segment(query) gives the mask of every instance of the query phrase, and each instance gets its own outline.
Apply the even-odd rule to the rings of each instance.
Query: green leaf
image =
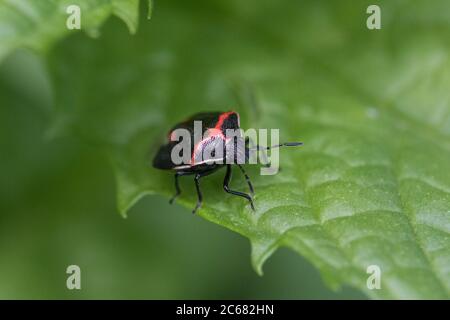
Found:
[[[137,29],[139,0],[41,0],[37,1],[33,0],[0,0],[0,60],[16,48],[25,47],[40,51],[46,51],[57,40],[77,31],[66,28],[66,22],[70,15],[67,11],[67,8],[72,5],[77,5],[80,9],[80,28],[93,36],[99,35],[99,28],[109,16],[115,15],[124,21],[131,33],[135,33]]]
[[[76,134],[106,151],[113,165],[117,181],[119,210],[123,214],[145,194],[160,194],[170,197],[174,191],[172,174],[152,169],[149,164],[156,148],[174,123],[197,111],[235,109],[241,113],[243,127],[280,128],[281,141],[302,140],[305,144],[302,148],[280,150],[282,171],[274,176],[261,176],[257,167],[247,166],[256,190],[256,212],[252,212],[244,200],[224,194],[220,174],[203,179],[204,203],[199,216],[246,236],[252,244],[252,264],[260,274],[265,260],[280,246],[292,248],[316,266],[327,283],[334,288],[344,284],[358,288],[373,298],[450,298],[450,98],[449,24],[443,13],[450,10],[448,1],[419,1],[412,7],[405,1],[382,1],[382,30],[370,31],[365,26],[367,1],[342,1],[335,3],[328,1],[209,1],[158,2],[151,23],[144,23],[132,38],[114,20],[105,27],[103,36],[95,40],[78,33],[60,43],[48,58],[55,94],[54,122],[48,134]],[[193,181],[187,178],[182,183],[183,192],[178,202],[191,210],[196,202]],[[378,265],[382,270],[381,290],[369,290],[366,285],[369,265]],[[245,191],[245,182],[236,170],[232,186]]]

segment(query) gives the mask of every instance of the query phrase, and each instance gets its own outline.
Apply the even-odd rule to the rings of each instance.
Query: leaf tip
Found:
[[[258,261],[254,261],[252,258],[252,266],[255,271],[256,272],[258,276],[262,277],[264,274],[262,267],[263,263],[259,263]]]
[[[148,0],[148,7],[147,14],[147,18],[149,21],[152,17],[153,11],[153,0]]]
[[[125,209],[123,210],[119,208],[119,213],[120,215],[123,219],[127,219],[128,217],[127,211],[129,210]]]
[[[272,253],[276,250],[277,246],[273,246],[271,243],[256,241],[258,240],[251,240],[251,260],[252,266],[255,271],[259,276],[263,276],[263,272],[262,268],[266,260],[270,257]]]
[[[128,211],[142,198],[147,195],[152,194],[152,192],[148,191],[142,191],[137,194],[129,197],[120,196],[122,195],[119,193],[117,203],[118,210],[120,214],[123,218],[127,218],[128,216]]]

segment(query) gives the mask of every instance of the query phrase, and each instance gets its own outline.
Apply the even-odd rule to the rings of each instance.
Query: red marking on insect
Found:
[[[238,127],[239,125],[239,116],[236,112],[232,111],[227,112],[223,113],[219,116],[219,118],[215,126],[215,129],[217,129],[221,131],[222,133],[222,130],[221,129],[224,122],[231,114],[236,114],[238,118]]]

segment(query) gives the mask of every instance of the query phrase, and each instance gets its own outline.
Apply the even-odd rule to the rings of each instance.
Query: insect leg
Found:
[[[231,166],[229,163],[227,166],[226,173],[223,184],[223,187],[225,191],[226,192],[234,195],[243,197],[247,199],[250,203],[252,209],[255,210],[252,197],[248,194],[233,190],[232,191],[229,187],[229,184],[231,180]]]
[[[248,138],[250,137],[246,137],[245,142],[246,151],[247,155],[247,160],[250,156],[250,152],[253,151],[260,151],[261,157],[264,163],[263,166],[268,168],[270,167],[270,163],[267,156],[267,151],[266,153],[267,148],[259,146],[260,145],[254,145],[253,141]]]
[[[179,184],[179,176],[183,175],[183,173],[181,172],[176,172],[174,176],[175,182],[175,189],[176,191],[174,195],[169,201],[170,204],[173,204],[174,200],[181,194],[181,192]]]
[[[245,139],[245,147],[248,147],[249,146],[250,138],[247,136]]]
[[[199,182],[200,178],[207,176],[215,172],[219,167],[214,168],[210,169],[209,170],[197,173],[195,175],[194,180],[196,188],[198,199],[196,206],[192,212],[192,213],[196,213],[196,212],[202,205],[202,199],[203,199],[201,191]],[[194,174],[195,173],[192,173],[190,174]]]
[[[249,177],[242,166],[243,165],[238,164],[238,166],[243,174],[246,180],[251,194],[253,195],[254,193],[254,189],[251,182]]]
[[[197,192],[198,200],[196,206],[193,210],[192,212],[194,215],[196,211],[201,207],[202,203],[202,194],[200,189],[199,180],[202,176],[201,174],[196,174],[194,178],[194,180]]]

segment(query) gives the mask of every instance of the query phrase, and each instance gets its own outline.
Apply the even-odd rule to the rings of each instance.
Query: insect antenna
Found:
[[[253,147],[248,148],[247,146],[245,156],[246,157],[246,161],[248,161],[253,153],[253,152],[262,151],[261,158],[262,156],[264,166],[269,167],[270,167],[270,163],[268,159],[267,153],[263,151],[266,151],[272,149],[286,146],[288,147],[292,147],[299,146],[303,145],[303,142],[287,142],[279,144],[270,146],[261,146],[257,145]]]
[[[275,145],[263,147],[258,145],[248,149],[251,151],[269,150],[275,148],[284,147],[284,146],[288,147],[292,147],[299,146],[303,145],[303,142],[287,142],[283,143]]]

